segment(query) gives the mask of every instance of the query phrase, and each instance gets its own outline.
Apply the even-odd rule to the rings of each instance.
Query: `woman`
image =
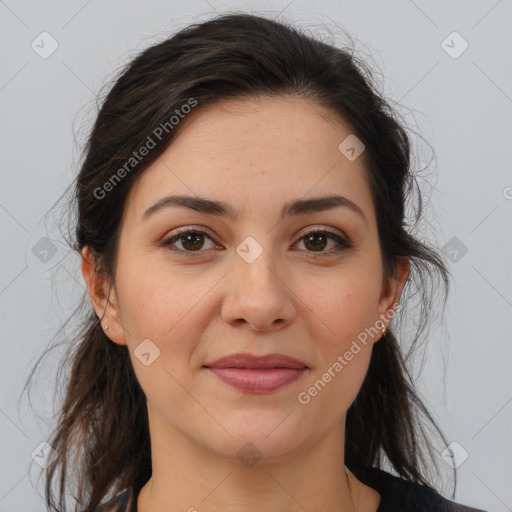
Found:
[[[422,315],[415,343],[424,325],[436,279],[448,290],[448,272],[440,256],[405,229],[404,209],[414,190],[408,135],[372,84],[370,72],[348,52],[311,39],[292,28],[259,16],[232,14],[194,25],[142,52],[120,76],[103,103],[86,148],[86,157],[76,181],[77,219],[75,249],[82,255],[82,271],[92,306],[79,339],[58,427],[50,443],[57,455],[47,472],[46,501],[51,510],[64,510],[65,483],[73,450],[80,511],[296,511],[358,511],[474,510],[443,498],[432,485],[435,458],[419,416],[435,424],[416,394],[400,351],[393,317],[411,295],[419,295]],[[60,467],[59,501],[52,495],[51,482]]]

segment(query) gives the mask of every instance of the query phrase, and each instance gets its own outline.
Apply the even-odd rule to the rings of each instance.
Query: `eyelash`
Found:
[[[305,251],[312,253],[315,258],[322,258],[332,256],[342,251],[353,247],[352,243],[336,234],[327,230],[319,228],[306,232],[299,240],[299,242],[313,234],[323,234],[330,238],[339,244],[334,250],[317,252],[311,251]],[[172,244],[180,239],[185,237],[190,234],[197,234],[204,235],[211,240],[214,241],[206,232],[196,229],[187,228],[175,235],[162,241],[160,245],[167,247],[174,252],[182,253],[187,257],[198,257],[200,252],[205,252],[204,250],[192,251],[188,251],[174,248],[170,248]]]

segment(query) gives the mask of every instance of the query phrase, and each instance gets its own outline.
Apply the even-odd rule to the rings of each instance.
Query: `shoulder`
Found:
[[[130,512],[133,508],[133,488],[129,487],[108,501],[102,504],[95,508],[94,512]]]
[[[357,477],[360,481],[378,491],[381,496],[381,501],[379,506],[377,512],[393,512],[397,511],[420,512],[487,512],[480,509],[473,508],[448,500],[431,488],[406,480],[377,468],[365,468],[362,472],[358,472]]]

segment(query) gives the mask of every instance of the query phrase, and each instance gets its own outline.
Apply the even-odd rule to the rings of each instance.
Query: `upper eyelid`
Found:
[[[330,233],[350,241],[350,237],[348,237],[344,231],[337,228],[333,228],[323,225],[317,225],[313,226],[310,226],[303,228],[297,232],[294,236],[300,238],[312,232],[318,231]],[[185,226],[181,228],[176,228],[179,230],[171,235],[167,235],[163,238],[167,240],[178,237],[189,232],[199,232],[204,234],[212,239],[215,239],[215,235],[210,234],[209,228],[201,226],[196,226],[193,225],[189,226]]]

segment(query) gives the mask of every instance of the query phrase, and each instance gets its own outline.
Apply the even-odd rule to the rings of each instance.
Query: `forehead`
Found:
[[[277,149],[281,148],[297,154],[304,148],[311,152],[312,147],[321,143],[325,146],[335,144],[341,134],[351,134],[350,125],[334,112],[310,100],[289,96],[279,96],[275,97],[263,96],[226,99],[210,105],[200,106],[183,120],[180,132],[168,150],[176,154],[180,149],[201,148],[208,145],[214,145],[220,150],[237,147],[244,150],[245,156],[257,152],[259,147],[264,146]]]
[[[277,213],[283,203],[300,197],[341,194],[356,202],[371,218],[373,209],[363,156],[351,161],[340,151],[339,146],[352,132],[349,124],[329,110],[311,101],[294,97],[231,98],[202,108],[200,105],[183,120],[176,138],[152,165],[146,169],[133,186],[129,199],[129,207],[139,219],[147,207],[167,193],[195,194],[231,203],[238,209],[275,205]],[[245,201],[249,196],[253,200]]]

